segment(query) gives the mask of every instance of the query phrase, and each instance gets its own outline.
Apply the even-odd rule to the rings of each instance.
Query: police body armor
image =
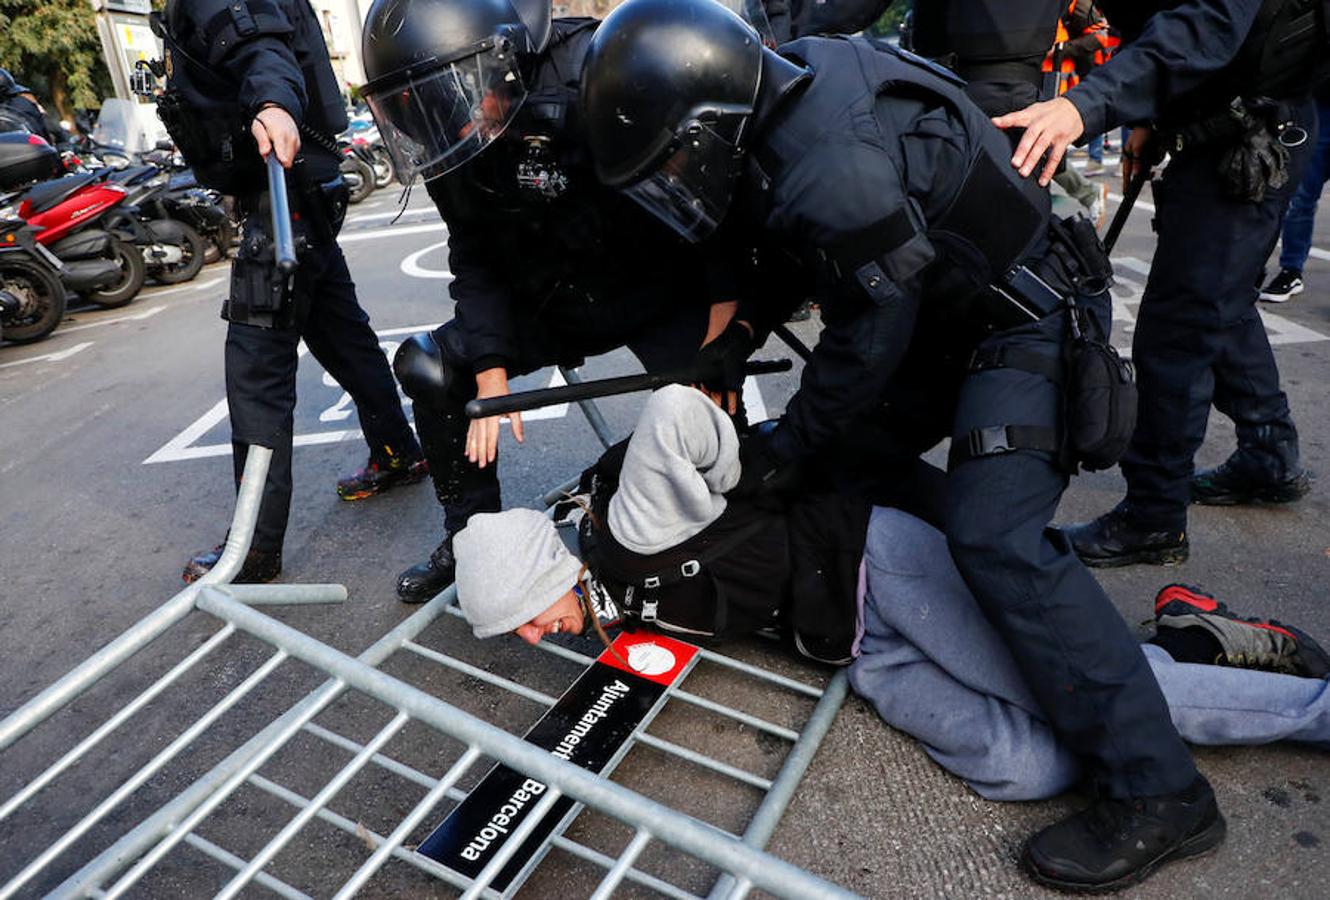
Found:
[[[857,285],[871,298],[874,287],[900,271],[921,271],[925,296],[919,328],[950,334],[952,346],[970,351],[988,334],[1031,322],[1065,309],[1077,292],[1100,293],[1111,284],[1111,264],[1088,219],[1054,221],[1049,194],[1032,179],[1022,178],[1010,164],[1009,143],[965,93],[962,82],[946,69],[902,51],[853,38],[800,40],[784,47],[781,54],[817,72],[796,103],[805,114],[786,114],[753,157],[767,176],[780,169],[782,149],[796,159],[800,148],[814,145],[825,129],[820,110],[841,108],[852,98],[849,116],[871,118],[880,94],[933,98],[960,119],[968,162],[964,178],[950,197],[910,198],[924,207],[925,231],[920,236],[904,207],[861,233],[848,234],[822,250],[841,281]],[[1009,357],[981,361],[980,367],[1010,366],[1027,369],[1064,385],[1067,441],[1059,434],[1026,435],[1005,449],[1024,447],[1058,454],[1066,467],[1107,468],[1125,451],[1134,420],[1135,393],[1130,366],[1072,313],[1067,364]],[[929,244],[936,255],[921,268],[921,256]],[[843,314],[828,302],[823,318]]]
[[[952,196],[928,198],[925,238],[940,254],[926,271],[927,295],[948,314],[1003,326],[1020,322],[1020,310],[1009,310],[1010,301],[991,291],[1018,265],[1028,260],[1037,265],[1045,254],[1051,203],[1047,192],[1011,167],[1009,144],[965,94],[963,82],[947,70],[911,55],[856,38],[824,39],[799,40],[783,47],[781,54],[817,72],[796,103],[807,115],[785,115],[753,158],[769,174],[782,163],[772,156],[816,143],[824,127],[820,109],[843,108],[851,97],[851,116],[873,117],[880,94],[935,98],[961,120],[969,168]],[[905,209],[862,233],[845,235],[828,252],[841,278],[863,284],[893,271],[922,244]],[[1038,298],[1039,310],[1027,319],[1046,315],[1045,298]]]
[[[915,5],[911,49],[950,68],[968,82],[1024,86],[1027,90],[1019,97],[1014,96],[1007,102],[991,92],[975,89],[975,98],[989,115],[997,115],[1017,109],[1041,95],[1043,82],[1042,61],[1056,39],[1058,19],[1066,4],[1061,0],[937,0]]]
[[[334,159],[337,154],[334,135],[347,128],[347,116],[318,23],[306,0],[171,0],[162,13],[152,15],[153,30],[164,40],[166,91],[159,100],[159,114],[172,138],[201,183],[232,196],[259,192],[265,184],[263,165],[249,130],[254,111],[242,109],[236,100],[239,79],[225,72],[225,60],[237,45],[262,36],[287,37],[303,76],[306,104],[301,130],[304,139]]]

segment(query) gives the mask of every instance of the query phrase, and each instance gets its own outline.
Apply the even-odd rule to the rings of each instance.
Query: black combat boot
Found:
[[[1285,504],[1297,501],[1310,491],[1311,475],[1304,469],[1281,480],[1272,480],[1257,473],[1235,453],[1219,466],[1194,473],[1190,483],[1192,502],[1205,505]]]
[[[1186,790],[1168,795],[1128,799],[1100,799],[1085,809],[1041,831],[1026,843],[1021,864],[1036,882],[1061,890],[1076,893],[1101,893],[1115,891],[1140,882],[1165,863],[1202,854],[1223,842],[1227,823],[1219,811],[1210,785],[1200,774]]]
[[[238,584],[253,584],[270,582],[280,574],[282,567],[281,550],[272,551],[251,548],[248,552],[240,570],[231,583]],[[220,560],[225,548],[225,543],[195,555],[187,563],[182,574],[183,581],[188,584],[198,580],[214,568]]]
[[[409,568],[400,574],[397,583],[397,595],[401,601],[414,604],[425,603],[454,582],[456,566],[452,548],[452,535],[448,534],[431,554],[427,561]]]
[[[1189,545],[1185,530],[1159,530],[1140,525],[1134,519],[1130,508],[1125,501],[1111,511],[1088,523],[1066,527],[1062,529],[1079,558],[1089,567],[1117,567],[1135,564],[1172,565],[1185,562],[1189,555]]]

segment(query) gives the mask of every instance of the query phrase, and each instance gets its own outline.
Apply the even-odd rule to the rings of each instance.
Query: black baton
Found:
[[[466,404],[465,411],[469,418],[476,419],[535,409],[562,403],[655,389],[673,383],[688,384],[703,380],[693,368],[666,373],[631,375],[588,381],[577,384],[521,392],[485,399],[473,399]],[[789,359],[749,361],[743,370],[747,376],[787,371],[793,367]]]
[[[291,275],[297,267],[290,209],[284,170],[273,150],[266,159],[276,263],[279,272],[285,276]]]
[[[1111,252],[1123,229],[1133,207],[1150,175],[1150,168],[1144,168],[1130,179],[1124,193],[1123,199],[1105,235],[1103,242],[1106,251]]]

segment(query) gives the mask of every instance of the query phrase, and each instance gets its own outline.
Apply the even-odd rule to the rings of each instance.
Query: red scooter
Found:
[[[36,240],[63,262],[62,279],[66,287],[101,307],[116,307],[129,303],[142,287],[146,278],[146,263],[137,247],[116,237],[101,225],[104,214],[126,201],[127,192],[122,186],[105,182],[98,173],[85,173],[61,177],[39,183],[22,193],[0,198],[0,206],[18,200],[17,215],[37,229]],[[34,157],[47,166],[46,155],[58,162],[58,154],[43,141],[31,135],[0,134],[0,171],[19,172],[26,168],[4,163]]]

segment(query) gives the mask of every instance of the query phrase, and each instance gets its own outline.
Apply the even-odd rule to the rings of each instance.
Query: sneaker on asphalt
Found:
[[[1165,863],[1202,854],[1218,846],[1225,837],[1226,823],[1219,810],[1210,784],[1199,774],[1191,786],[1181,792],[1153,797],[1096,800],[1091,806],[1039,832],[1026,843],[1021,864],[1035,881],[1055,889],[1075,893],[1101,893],[1115,891],[1143,881]]]
[[[1083,170],[1083,174],[1088,177],[1094,177],[1103,174],[1106,170],[1104,163],[1098,160],[1089,159],[1086,164]]]
[[[425,603],[454,582],[456,565],[452,549],[452,536],[448,534],[425,562],[411,567],[401,573],[398,578],[396,588],[397,595],[402,602],[414,604]]]
[[[1259,297],[1263,301],[1279,303],[1285,302],[1303,291],[1305,286],[1300,272],[1288,269],[1281,269],[1260,292]]]
[[[250,549],[240,570],[230,583],[237,584],[253,584],[270,582],[281,573],[282,565],[281,551],[268,551],[256,549]],[[198,553],[188,561],[182,573],[182,579],[187,584],[195,582],[214,568],[220,560],[226,546],[223,542],[210,550]]]
[[[372,455],[366,466],[347,478],[339,480],[336,487],[339,497],[345,501],[356,501],[376,495],[397,486],[419,482],[428,475],[428,463],[422,456],[411,459],[396,457],[379,458]]]
[[[1191,499],[1193,503],[1219,506],[1292,503],[1304,497],[1311,490],[1311,475],[1306,469],[1277,482],[1254,478],[1249,467],[1244,466],[1235,454],[1219,466],[1195,473],[1190,480]]]
[[[1225,604],[1195,587],[1183,584],[1170,584],[1160,591],[1155,600],[1155,616],[1158,630],[1198,628],[1209,634],[1220,648],[1213,664],[1254,669],[1306,677],[1323,679],[1330,675],[1330,655],[1313,639],[1301,630],[1272,619],[1243,618],[1229,611]]]
[[[1189,544],[1185,530],[1154,530],[1138,524],[1133,520],[1130,509],[1124,500],[1111,511],[1088,523],[1066,527],[1062,529],[1077,555],[1089,567],[1116,567],[1137,564],[1172,565],[1185,562],[1189,555]]]

